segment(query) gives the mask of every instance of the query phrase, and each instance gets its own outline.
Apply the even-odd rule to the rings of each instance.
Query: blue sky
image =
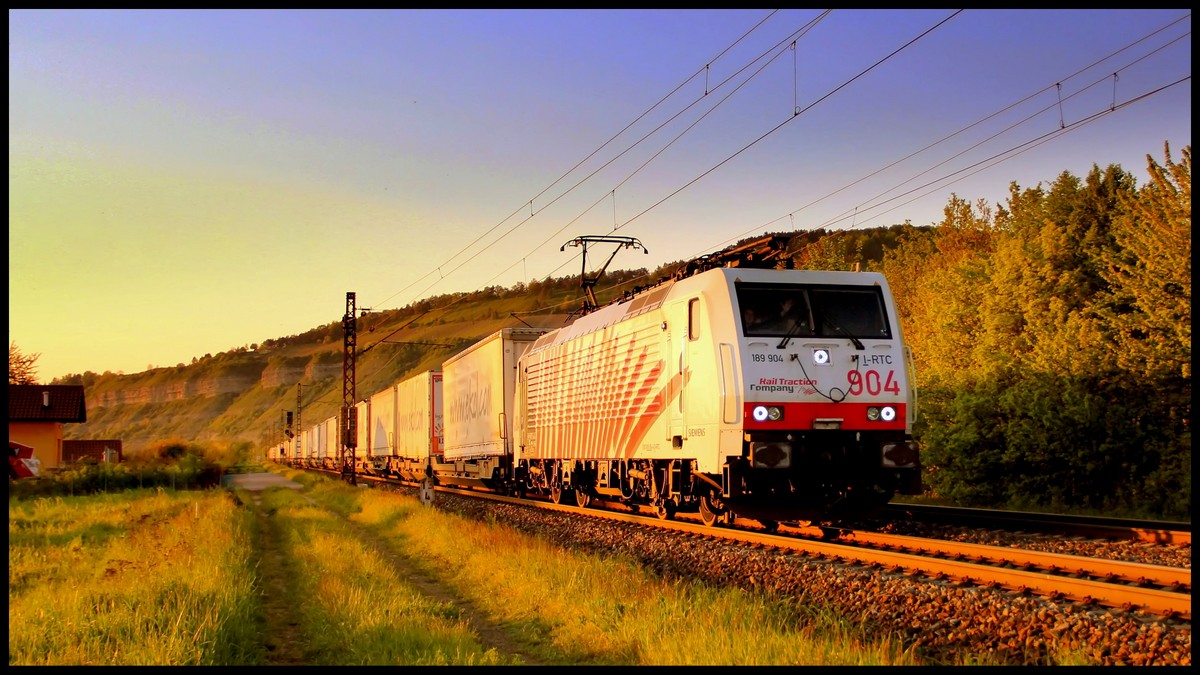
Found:
[[[648,267],[701,255],[763,231],[937,223],[950,195],[1002,205],[1012,181],[1026,188],[1115,163],[1145,182],[1147,154],[1162,164],[1164,142],[1175,160],[1191,141],[1190,11],[1174,10],[718,10],[9,10],[10,340],[38,358],[42,380],[87,370],[135,373],[340,321],[349,290],[362,308],[390,309],[436,294],[579,274],[578,248],[559,249],[574,236],[612,234],[639,238],[650,254],[618,253],[612,268]]]

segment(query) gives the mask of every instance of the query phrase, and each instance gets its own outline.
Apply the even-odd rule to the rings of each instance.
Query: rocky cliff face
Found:
[[[239,393],[259,384],[260,378],[252,376],[215,376],[191,378],[182,381],[146,386],[135,386],[96,393],[94,398],[89,397],[87,403],[88,407],[105,407],[123,405],[172,402],[200,396],[211,397],[226,393]]]
[[[192,374],[186,368],[174,377],[167,377],[165,381],[146,382],[134,375],[123,379],[129,383],[123,387],[120,381],[99,391],[93,389],[88,391],[87,404],[89,408],[104,408],[113,406],[167,403],[199,397],[215,397],[225,394],[239,395],[255,387],[267,389],[293,385],[299,382],[313,382],[331,377],[342,377],[342,363],[323,353],[309,357],[292,357],[264,363],[239,363],[236,368],[227,368],[214,373]]]
[[[343,366],[340,361],[309,359],[298,363],[294,362],[282,362],[269,364],[263,369],[258,382],[258,386],[268,388],[293,385],[298,382],[306,381],[310,382],[319,380],[329,377],[341,377]]]
[[[264,434],[275,433],[279,410],[294,409],[296,383],[302,384],[316,396],[331,388],[339,391],[342,374],[341,351],[330,349],[302,355],[289,355],[281,353],[241,352],[224,355],[186,367],[165,368],[132,375],[106,375],[90,385],[85,383],[87,422],[64,428],[64,437],[72,439],[121,438],[132,456],[168,437],[188,442],[218,441],[259,443]]]

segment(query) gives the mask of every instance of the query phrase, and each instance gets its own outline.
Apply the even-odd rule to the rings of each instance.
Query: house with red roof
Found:
[[[9,438],[11,455],[13,443],[32,449],[33,458],[42,470],[56,468],[64,465],[63,444],[63,431],[65,423],[86,423],[86,409],[84,387],[80,385],[9,384]]]
[[[63,440],[63,464],[90,460],[99,463],[118,463],[124,461],[123,442],[119,439],[86,439],[82,440]]]

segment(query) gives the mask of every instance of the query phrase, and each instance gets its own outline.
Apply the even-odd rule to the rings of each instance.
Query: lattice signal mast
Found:
[[[357,331],[355,292],[346,292],[346,312],[343,318],[344,346],[343,355],[343,398],[339,424],[341,439],[340,461],[342,478],[356,486],[357,417],[355,407],[356,353]]]
[[[311,451],[311,449],[307,449],[303,447],[303,435],[301,432],[304,428],[302,425],[302,383],[297,382],[297,401],[295,415],[295,437],[296,457],[299,459],[306,450]]]

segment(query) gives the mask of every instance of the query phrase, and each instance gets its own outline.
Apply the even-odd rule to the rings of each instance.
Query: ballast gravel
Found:
[[[831,608],[872,634],[892,634],[930,664],[987,663],[991,664],[1044,665],[1081,662],[1085,665],[1191,665],[1191,622],[1014,594],[1000,589],[960,585],[858,566],[809,558],[799,554],[752,547],[703,537],[687,537],[645,528],[447,494],[437,494],[436,508],[477,519],[489,518],[564,546],[597,553],[625,555],[663,576],[694,579],[752,590],[813,607]],[[1190,548],[1101,541],[906,525],[908,534],[1190,568]]]

